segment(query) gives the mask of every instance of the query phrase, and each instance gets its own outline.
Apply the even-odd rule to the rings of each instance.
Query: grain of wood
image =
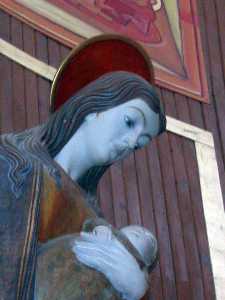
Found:
[[[26,53],[18,48],[13,46],[9,43],[6,42],[2,39],[0,39],[0,53],[11,59],[17,63],[27,68],[41,76],[47,79],[52,80],[53,80],[54,76],[56,72],[56,69],[36,59],[32,56]]]

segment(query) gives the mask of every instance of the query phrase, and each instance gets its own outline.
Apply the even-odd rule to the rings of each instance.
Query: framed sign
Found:
[[[172,0],[168,1],[158,0],[51,0],[47,1],[41,0],[19,0],[15,1],[9,0],[0,0],[0,6],[6,9],[7,11],[32,25],[43,32],[71,47],[76,46],[81,41],[87,38],[103,33],[116,33],[130,37],[142,44],[151,58],[155,69],[156,83],[171,90],[184,94],[201,101],[208,102],[209,95],[199,29],[199,24],[196,0]]]

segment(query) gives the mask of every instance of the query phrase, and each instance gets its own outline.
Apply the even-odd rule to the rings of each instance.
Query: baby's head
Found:
[[[149,284],[148,272],[153,268],[157,259],[157,243],[155,237],[146,229],[140,226],[134,225],[128,226],[118,230],[113,228],[105,222],[96,222],[91,220],[86,222],[84,228],[87,231],[82,231],[79,237],[73,243],[72,247],[77,259],[85,265],[96,270],[105,275],[114,288],[123,295],[123,299],[136,300],[141,299],[147,291]]]
[[[149,273],[152,271],[158,258],[158,250],[157,241],[153,234],[147,229],[141,226],[137,225],[130,225],[120,229],[120,231],[130,242],[133,246],[138,252],[141,257],[142,260],[147,268]],[[97,238],[102,238],[106,240],[111,238],[112,237],[112,233],[111,228],[110,228],[106,226],[96,226],[93,231],[93,233],[99,237]]]
[[[147,229],[141,226],[137,225],[130,225],[125,227],[124,227],[120,230],[129,240],[136,249],[141,256],[145,264],[148,268],[149,272],[152,270],[155,265],[157,261],[158,255],[158,248],[156,239],[152,233]]]

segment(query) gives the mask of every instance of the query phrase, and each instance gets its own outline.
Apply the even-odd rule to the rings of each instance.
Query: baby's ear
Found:
[[[106,241],[110,241],[112,238],[112,233],[111,228],[108,227],[103,225],[99,225],[94,228],[93,232],[97,237],[98,235],[99,240]]]
[[[86,116],[84,120],[87,122],[91,121],[92,120],[97,118],[97,113],[95,112],[93,113],[91,113]]]
[[[82,231],[87,232],[92,232],[96,226],[102,226],[100,225],[106,226],[111,228],[111,225],[104,220],[105,219],[99,218],[95,218],[91,219],[84,220],[86,221],[84,222],[82,227]]]

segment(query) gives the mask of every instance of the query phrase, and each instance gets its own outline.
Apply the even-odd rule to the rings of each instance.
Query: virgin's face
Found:
[[[154,112],[143,100],[137,98],[98,114],[91,114],[86,117],[85,131],[85,135],[87,143],[87,147],[89,150],[92,157],[97,165],[108,164],[124,158],[133,151],[143,147],[149,143],[159,132],[159,115]]]

